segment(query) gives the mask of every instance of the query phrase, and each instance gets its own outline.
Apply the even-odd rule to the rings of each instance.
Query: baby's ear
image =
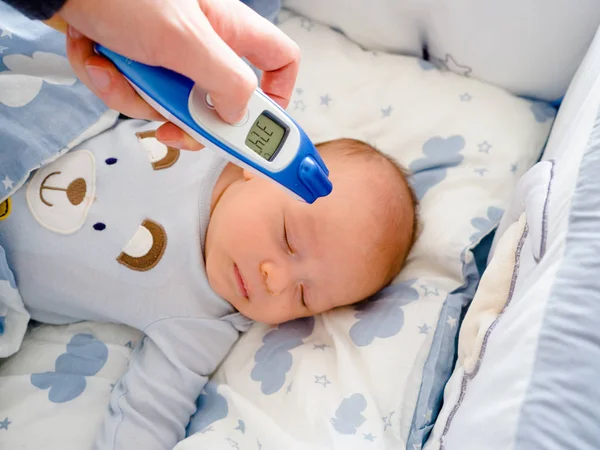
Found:
[[[256,175],[252,172],[246,169],[243,169],[243,176],[244,180],[248,181],[254,178],[255,178]]]

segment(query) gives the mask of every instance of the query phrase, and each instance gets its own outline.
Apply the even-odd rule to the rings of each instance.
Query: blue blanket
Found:
[[[67,146],[95,123],[107,112],[107,107],[80,82],[76,78],[71,70],[66,57],[64,36],[40,22],[32,21],[0,1],[0,131],[0,203],[24,183],[30,173],[61,152],[67,150]]]

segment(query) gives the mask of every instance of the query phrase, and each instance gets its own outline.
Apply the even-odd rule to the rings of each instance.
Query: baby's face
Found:
[[[337,307],[354,303],[372,295],[382,284],[383,259],[374,248],[381,244],[377,231],[379,224],[369,212],[369,204],[374,200],[366,183],[355,180],[352,175],[332,177],[334,188],[332,193],[310,205],[297,200],[270,181],[244,173],[244,178],[240,177],[227,188],[214,206],[207,233],[205,255],[208,278],[213,289],[241,313],[253,320],[265,323],[274,324],[327,311]]]

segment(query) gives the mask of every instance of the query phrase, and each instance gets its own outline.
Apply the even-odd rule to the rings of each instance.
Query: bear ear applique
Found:
[[[151,164],[154,170],[160,170],[168,168],[174,165],[180,157],[180,150],[176,148],[167,146],[158,141],[155,137],[155,130],[149,130],[151,131],[138,132],[136,135],[147,153]]]
[[[29,209],[36,221],[46,229],[61,234],[72,234],[82,227],[88,214],[89,209],[95,198],[96,192],[96,173],[95,158],[93,154],[86,150],[79,150],[63,155],[53,163],[39,169],[27,184],[26,198]]]
[[[164,253],[167,242],[167,236],[163,227],[154,221],[149,219],[145,219],[117,258],[118,262],[131,270],[140,271],[147,271],[155,267],[161,259]]]

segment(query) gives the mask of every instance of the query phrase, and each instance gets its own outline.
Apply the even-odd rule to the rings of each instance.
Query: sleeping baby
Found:
[[[365,143],[348,139],[332,140],[317,147],[329,169],[334,192],[310,205],[295,199],[271,181],[258,177],[224,161],[211,151],[186,152],[163,146],[153,136],[153,123],[126,119],[37,171],[12,198],[0,226],[0,240],[24,304],[0,304],[9,314],[22,311],[23,320],[8,320],[0,342],[0,358],[17,349],[23,333],[14,332],[30,318],[54,325],[86,320],[119,323],[141,330],[145,336],[133,353],[128,369],[113,389],[107,414],[94,447],[99,450],[171,450],[184,436],[190,417],[196,410],[196,400],[210,376],[252,320],[274,325],[362,301],[389,283],[399,272],[415,239],[416,201],[402,169],[393,161]]]

